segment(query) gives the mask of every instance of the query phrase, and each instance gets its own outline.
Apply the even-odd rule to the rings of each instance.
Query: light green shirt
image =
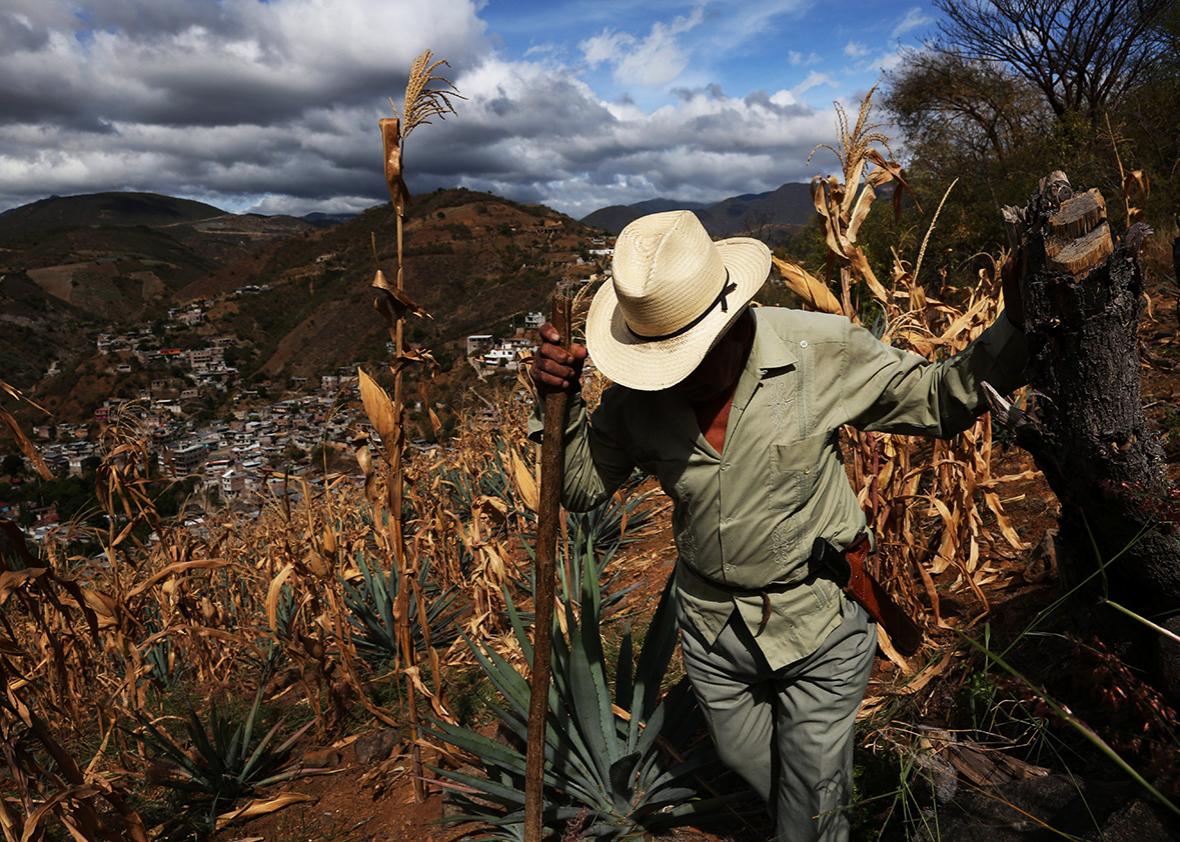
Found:
[[[812,653],[841,621],[843,604],[837,584],[810,571],[808,561],[817,536],[846,547],[867,524],[845,472],[836,432],[845,423],[862,430],[949,437],[969,427],[986,406],[978,384],[984,379],[1002,393],[1020,386],[1027,353],[1025,337],[1003,314],[960,354],[937,363],[887,345],[844,317],[782,308],[754,308],[755,336],[751,352],[735,391],[722,452],[718,453],[704,438],[691,406],[671,390],[647,392],[611,385],[590,420],[579,395],[570,400],[565,447],[564,505],[575,512],[590,509],[607,499],[637,467],[656,477],[673,503],[673,526],[678,553],[677,588],[681,611],[711,643],[736,608],[752,631],[758,630],[764,609],[760,595],[727,592],[709,581],[745,590],[767,590],[771,614],[757,641],[771,667],[776,669]],[[530,435],[540,437],[539,412],[530,422]]]

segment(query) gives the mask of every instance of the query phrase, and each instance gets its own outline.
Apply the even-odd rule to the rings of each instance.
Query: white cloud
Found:
[[[891,38],[897,38],[905,33],[928,25],[934,22],[933,18],[925,13],[920,7],[911,7],[897,23],[891,33]]]
[[[902,63],[905,57],[905,51],[902,50],[886,51],[876,58],[873,62],[873,66],[879,70],[884,71],[889,71],[894,69]]]
[[[821,62],[821,58],[816,52],[812,51],[806,54],[802,52],[792,50],[788,52],[788,61],[791,66],[807,66],[817,64]]]
[[[785,90],[779,90],[769,98],[771,103],[781,107],[790,107],[798,104],[798,100],[792,92]]]
[[[856,58],[865,56],[869,53],[869,49],[864,44],[850,40],[843,48],[843,52],[845,56]]]
[[[804,80],[794,87],[791,92],[796,97],[800,97],[807,92],[817,87],[824,86],[833,86],[837,83],[827,74],[815,71],[811,71]]]
[[[814,4],[814,0],[742,0],[742,2],[717,3],[713,8],[724,8],[724,14],[710,14],[708,27],[698,33],[701,37],[703,46],[714,55],[739,50],[749,42],[761,40],[777,27],[780,17],[798,17]]]
[[[658,109],[643,108],[629,99],[605,101],[554,53],[541,49],[515,62],[496,53],[473,0],[362,0],[340,5],[314,0],[192,2],[188,0],[89,0],[86,23],[72,12],[71,0],[8,0],[0,24],[0,209],[54,194],[133,189],[196,197],[230,209],[304,213],[313,209],[356,210],[385,200],[376,121],[388,113],[386,96],[400,97],[411,58],[428,45],[453,63],[449,75],[468,99],[456,103],[459,113],[411,135],[406,150],[407,175],[413,192],[459,184],[519,199],[544,202],[579,216],[605,204],[669,195],[702,201],[808,178],[807,150],[832,135],[833,113],[800,104],[801,94],[834,81],[814,71],[797,87],[730,96],[716,85],[697,84]],[[606,30],[582,43],[580,55],[636,85],[686,84],[685,61],[714,32],[699,5],[692,12],[636,34]],[[765,1],[759,14],[782,14],[799,0]]]
[[[588,64],[592,67],[605,63],[612,65],[614,78],[621,86],[660,87],[670,84],[678,78],[688,65],[689,57],[677,38],[695,28],[704,20],[704,7],[697,4],[689,15],[676,17],[669,23],[658,21],[653,23],[648,34],[641,39],[630,33],[605,29],[600,33],[585,40],[579,45]]]
[[[633,36],[626,33],[603,30],[603,32],[584,40],[579,46],[583,53],[583,57],[591,67],[596,67],[605,62],[614,63],[619,60],[623,46],[633,44],[635,40]]]

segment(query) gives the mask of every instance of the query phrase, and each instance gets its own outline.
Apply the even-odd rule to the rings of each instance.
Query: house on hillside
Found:
[[[479,357],[491,349],[494,344],[494,336],[490,334],[467,335],[466,342],[466,358],[471,359]]]
[[[246,490],[246,477],[242,470],[235,468],[230,468],[223,473],[220,477],[220,493],[223,499],[232,499],[241,496]]]
[[[170,450],[167,455],[167,461],[171,463],[173,476],[183,476],[197,472],[204,464],[208,451],[204,445],[199,443],[190,443]]]
[[[480,358],[481,365],[488,368],[502,369],[508,371],[516,371],[519,363],[519,352],[514,348],[501,345],[491,349]]]

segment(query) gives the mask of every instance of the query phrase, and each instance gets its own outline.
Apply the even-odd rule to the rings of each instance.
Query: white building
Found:
[[[244,474],[239,470],[235,468],[231,468],[223,473],[220,478],[220,490],[222,497],[227,499],[239,496],[246,491],[246,479]]]
[[[477,357],[484,353],[494,345],[494,337],[490,334],[478,334],[476,335],[469,335],[466,340],[466,357],[471,358]]]

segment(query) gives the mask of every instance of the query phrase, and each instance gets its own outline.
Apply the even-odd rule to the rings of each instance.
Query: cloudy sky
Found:
[[[806,163],[810,147],[834,136],[833,100],[853,101],[934,28],[936,12],[923,0],[305,0],[3,0],[0,9],[0,210],[47,196],[110,190],[143,190],[198,198],[228,209],[281,213],[360,210],[385,199],[377,119],[390,115],[389,98],[400,104],[409,64],[425,47],[451,62],[450,76],[464,96],[456,116],[413,132],[406,143],[406,167],[413,192],[458,184],[526,201],[540,201],[579,217],[601,206],[663,196],[700,200],[767,190],[833,167],[830,157]]]

